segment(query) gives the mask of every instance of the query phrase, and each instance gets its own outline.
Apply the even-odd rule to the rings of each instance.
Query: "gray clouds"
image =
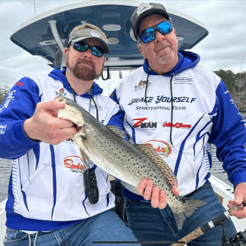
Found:
[[[198,0],[194,1],[165,1],[162,0],[149,2],[160,2],[168,9],[172,9],[185,14],[203,23],[209,31],[209,35],[191,50],[201,56],[201,60],[200,65],[211,70],[217,70],[222,69],[227,70],[231,70],[235,73],[240,72],[240,65],[243,58],[242,71],[246,70],[246,48],[246,30],[245,26],[246,22],[245,17],[246,1],[243,0],[239,1]],[[0,85],[5,84],[11,86],[18,81],[21,77],[36,74],[47,74],[51,69],[45,60],[39,57],[34,57],[10,41],[10,37],[13,31],[19,26],[34,16],[34,0],[21,0],[17,1],[5,0],[0,0],[0,53],[1,57],[0,62]],[[70,4],[73,4],[82,1],[35,0],[35,6],[37,15],[49,10]],[[110,87],[111,91],[118,80],[114,78]],[[100,82],[99,84],[104,87],[107,82]],[[149,1],[143,0],[144,3]]]

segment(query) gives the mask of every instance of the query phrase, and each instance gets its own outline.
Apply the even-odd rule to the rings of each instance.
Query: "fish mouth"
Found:
[[[73,126],[76,130],[76,134],[82,131],[82,127],[77,125],[77,124],[73,122]]]

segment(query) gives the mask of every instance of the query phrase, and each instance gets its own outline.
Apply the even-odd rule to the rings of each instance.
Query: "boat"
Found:
[[[119,71],[119,77],[123,70],[133,70],[143,64],[143,58],[137,47],[130,23],[130,18],[132,13],[141,2],[134,0],[119,1],[115,0],[107,0],[103,1],[90,0],[68,5],[45,12],[30,19],[18,27],[11,36],[11,40],[17,45],[25,50],[29,53],[35,56],[39,56],[47,60],[47,64],[52,67],[60,68],[65,65],[65,55],[63,50],[68,41],[68,35],[72,29],[83,21],[94,24],[103,30],[109,39],[110,53],[106,55],[106,61],[104,69],[107,73],[106,79],[110,77],[110,71]],[[167,8],[176,30],[179,46],[179,50],[190,49],[193,47],[208,35],[208,31],[203,23],[180,12]],[[210,181],[221,202],[226,209],[228,200],[234,200],[233,191],[232,187],[226,184],[212,175]],[[116,212],[122,217],[122,191],[120,182],[115,180],[111,181],[114,193],[116,193]],[[5,233],[5,211],[6,199],[0,205],[0,246]],[[240,220],[236,218],[232,218],[238,232],[245,230],[246,219]]]

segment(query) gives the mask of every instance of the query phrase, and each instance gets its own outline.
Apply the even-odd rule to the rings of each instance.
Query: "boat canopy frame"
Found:
[[[69,34],[74,27],[80,24],[84,21],[94,24],[104,31],[109,41],[110,53],[105,55],[106,58],[105,69],[109,68],[112,70],[133,69],[143,65],[143,57],[137,48],[136,40],[135,40],[131,26],[130,19],[133,12],[142,2],[134,0],[129,1],[107,0],[103,2],[96,0],[90,0],[68,5],[45,12],[30,19],[18,27],[11,36],[12,41],[32,55],[40,56],[46,60],[51,67],[55,67],[59,69],[65,66],[65,58],[64,49],[67,44]],[[208,31],[204,24],[195,19],[177,11],[166,8],[169,14],[177,34],[178,44],[178,50],[190,49],[193,47],[208,35]]]

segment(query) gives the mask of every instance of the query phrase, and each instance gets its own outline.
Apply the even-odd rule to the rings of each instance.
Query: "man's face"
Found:
[[[104,64],[106,60],[104,56],[100,57],[93,55],[90,48],[86,51],[85,52],[81,52],[74,49],[73,45],[71,45],[70,48],[65,48],[66,60],[67,69],[70,69],[76,78],[81,79],[79,80],[89,81],[93,80],[99,77],[102,73]],[[87,39],[83,41],[85,42],[91,46],[101,46],[100,42],[95,39],[91,38]]]
[[[171,67],[171,69],[177,64],[178,60],[178,56],[177,52],[178,48],[178,43],[175,30],[173,29],[171,33],[164,35],[157,31],[156,32],[156,37],[152,42],[146,43],[141,42],[138,46],[139,50],[142,54],[148,61],[150,66],[153,70],[157,72],[162,65],[166,65],[166,67]],[[166,20],[163,16],[154,14],[147,17],[141,22],[139,33],[140,33],[146,29],[154,26]]]

